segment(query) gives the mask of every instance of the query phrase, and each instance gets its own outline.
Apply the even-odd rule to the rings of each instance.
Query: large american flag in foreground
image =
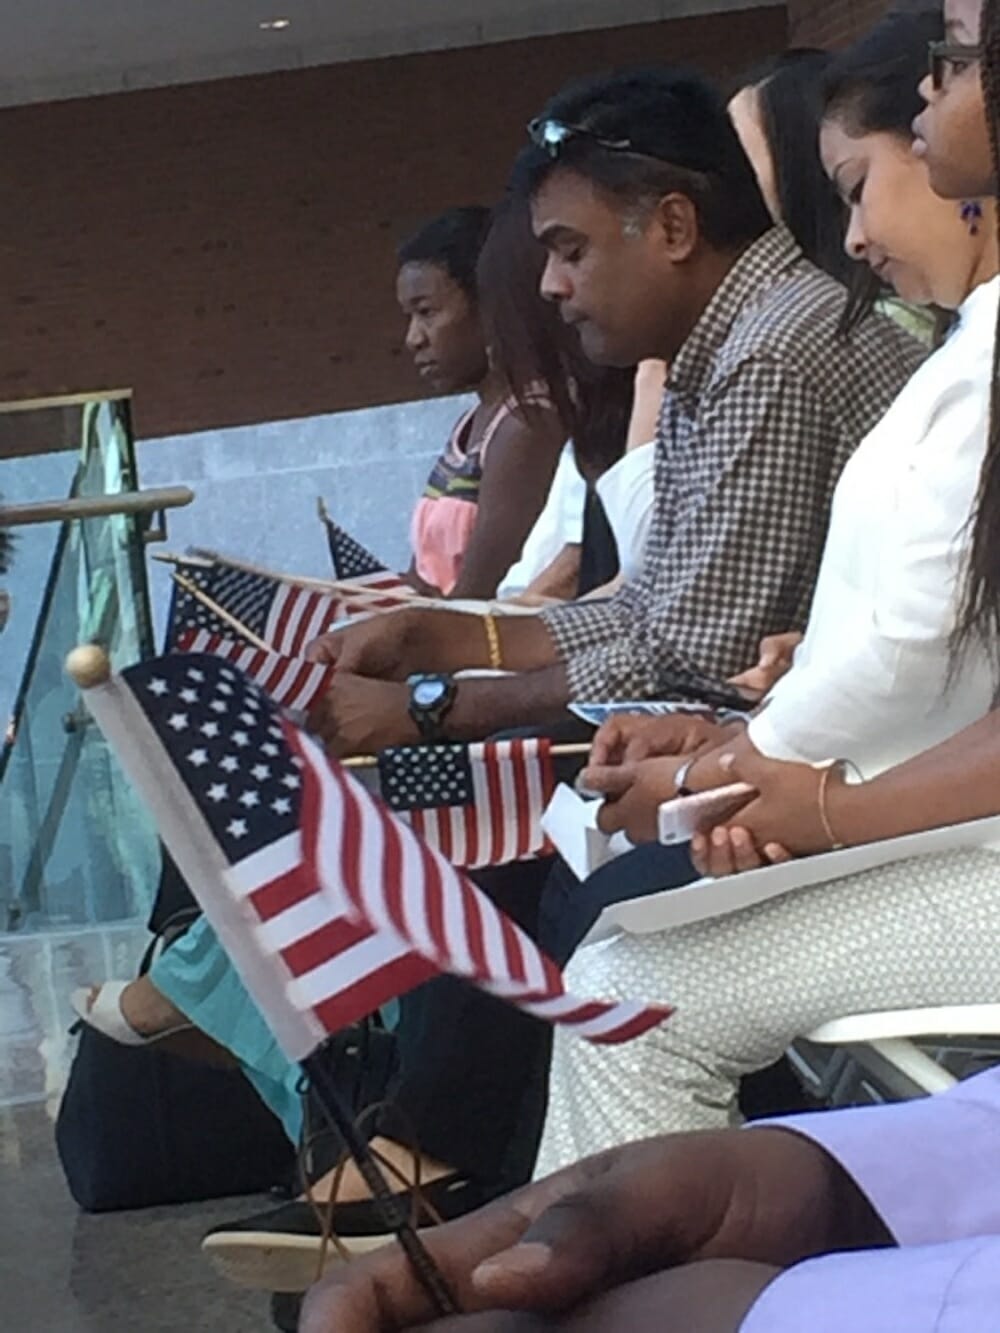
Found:
[[[380,791],[390,808],[409,822],[419,836],[454,865],[471,868],[528,860],[553,850],[541,827],[541,818],[552,797],[556,783],[549,739],[517,739],[508,741],[407,747],[386,750],[379,758]]]
[[[148,801],[168,847],[289,1058],[301,1061],[329,1035],[436,974],[451,972],[547,1021],[567,1025],[593,1042],[621,1042],[642,1034],[668,1017],[667,1007],[579,1000],[566,993],[558,969],[460,873],[279,713],[264,693],[231,665],[214,656],[177,655],[138,665],[87,693],[91,708],[129,775]]]

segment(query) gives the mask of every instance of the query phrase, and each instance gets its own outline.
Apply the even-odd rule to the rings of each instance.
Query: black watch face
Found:
[[[419,709],[432,709],[443,700],[447,693],[447,684],[440,680],[424,680],[417,683],[413,688],[412,696],[413,702]]]

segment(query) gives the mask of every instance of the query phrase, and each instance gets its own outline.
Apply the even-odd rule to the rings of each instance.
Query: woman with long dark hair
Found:
[[[756,787],[759,796],[726,827],[695,841],[695,853],[704,872],[719,876],[829,849],[829,838],[820,816],[819,785],[823,781],[826,816],[842,845],[854,845],[1000,814],[994,774],[1000,761],[1000,712],[994,712],[950,741],[864,784],[847,783],[838,769],[826,775],[806,766],[774,762],[752,755],[738,762],[734,771]],[[945,0],[946,40],[932,45],[932,70],[920,89],[928,107],[914,121],[915,154],[926,162],[932,188],[968,209],[971,202],[996,193],[1000,172],[1000,0],[987,0],[980,10],[979,0]],[[995,341],[988,443],[980,478],[953,647],[955,669],[970,651],[990,655],[1000,684],[1000,327]]]
[[[483,329],[493,363],[525,419],[531,421],[538,411],[539,384],[546,385],[546,401],[555,411],[567,441],[546,506],[525,546],[521,562],[508,573],[500,592],[537,599],[556,597],[568,599],[591,592],[618,573],[618,549],[596,500],[595,483],[623,454],[633,398],[632,372],[597,366],[584,357],[575,333],[563,323],[556,307],[539,296],[546,255],[532,231],[528,207],[523,199],[509,192],[494,211],[491,229],[478,262],[478,282]]]

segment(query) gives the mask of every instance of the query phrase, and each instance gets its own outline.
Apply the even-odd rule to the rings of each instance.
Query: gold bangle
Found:
[[[831,851],[842,850],[846,845],[839,840],[832,826],[827,809],[828,787],[831,775],[836,771],[843,771],[844,761],[837,760],[831,762],[824,767],[818,790],[818,803],[820,819],[826,836],[831,844]]]
[[[503,661],[499,633],[496,618],[493,614],[485,614],[484,623],[488,646],[489,662],[490,669],[501,670]]]

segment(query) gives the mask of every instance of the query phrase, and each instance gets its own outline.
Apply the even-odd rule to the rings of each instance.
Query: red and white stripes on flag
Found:
[[[630,1040],[660,1024],[671,1012],[668,1008],[629,1002],[580,1001],[566,992],[560,971],[521,929],[503,915],[475,885],[297,729],[283,723],[287,742],[300,761],[303,784],[303,854],[324,894],[387,941],[399,941],[436,972],[460,976],[543,1020],[568,1026],[591,1042],[612,1044]],[[319,955],[315,954],[309,1000],[315,1009],[326,986],[340,987],[339,968],[330,968],[317,988]],[[306,940],[299,939],[285,948],[303,948]],[[296,976],[300,991],[307,978]],[[401,955],[392,965],[401,966]]]
[[[303,1060],[329,1035],[433,976],[452,973],[546,1021],[564,1025],[593,1042],[614,1043],[640,1036],[670,1015],[666,1006],[580,1000],[566,993],[559,970],[476,887],[279,711],[274,702],[231,664],[209,654],[178,654],[142,662],[86,692],[92,712],[154,816],[161,835],[252,996],[290,1060]]]
[[[327,632],[335,620],[344,615],[340,595],[320,591],[282,581],[276,581],[274,598],[268,613],[266,625],[262,638],[279,654],[289,657],[299,657],[311,642]]]
[[[268,958],[280,959],[286,972],[282,993],[255,997],[276,1034],[295,1027],[281,1011],[282,1000],[289,1002],[299,1018],[314,1027],[314,1045],[378,1010],[382,1005],[437,975],[439,971],[392,932],[379,932],[347,910],[347,904],[319,888],[314,865],[303,857],[303,835],[298,831],[234,864],[226,873],[227,883],[241,905],[251,910],[253,946]],[[251,941],[242,940],[244,950]]]
[[[204,630],[186,631],[179,637],[177,647],[181,652],[210,654],[223,659],[239,668],[281,707],[307,714],[317,699],[329,689],[336,670],[333,666],[314,664],[299,658],[293,658],[255,648],[244,641],[224,638]]]
[[[467,776],[464,791],[428,808],[401,809],[387,792],[389,802],[396,812],[410,821],[415,832],[454,865],[469,869],[515,862],[549,854],[553,849],[541,826],[542,816],[553,795],[555,784],[550,741],[544,737],[468,744],[460,763]],[[433,777],[434,751],[411,750],[415,767],[413,783],[426,785]],[[404,752],[396,751],[393,757],[401,757]]]

